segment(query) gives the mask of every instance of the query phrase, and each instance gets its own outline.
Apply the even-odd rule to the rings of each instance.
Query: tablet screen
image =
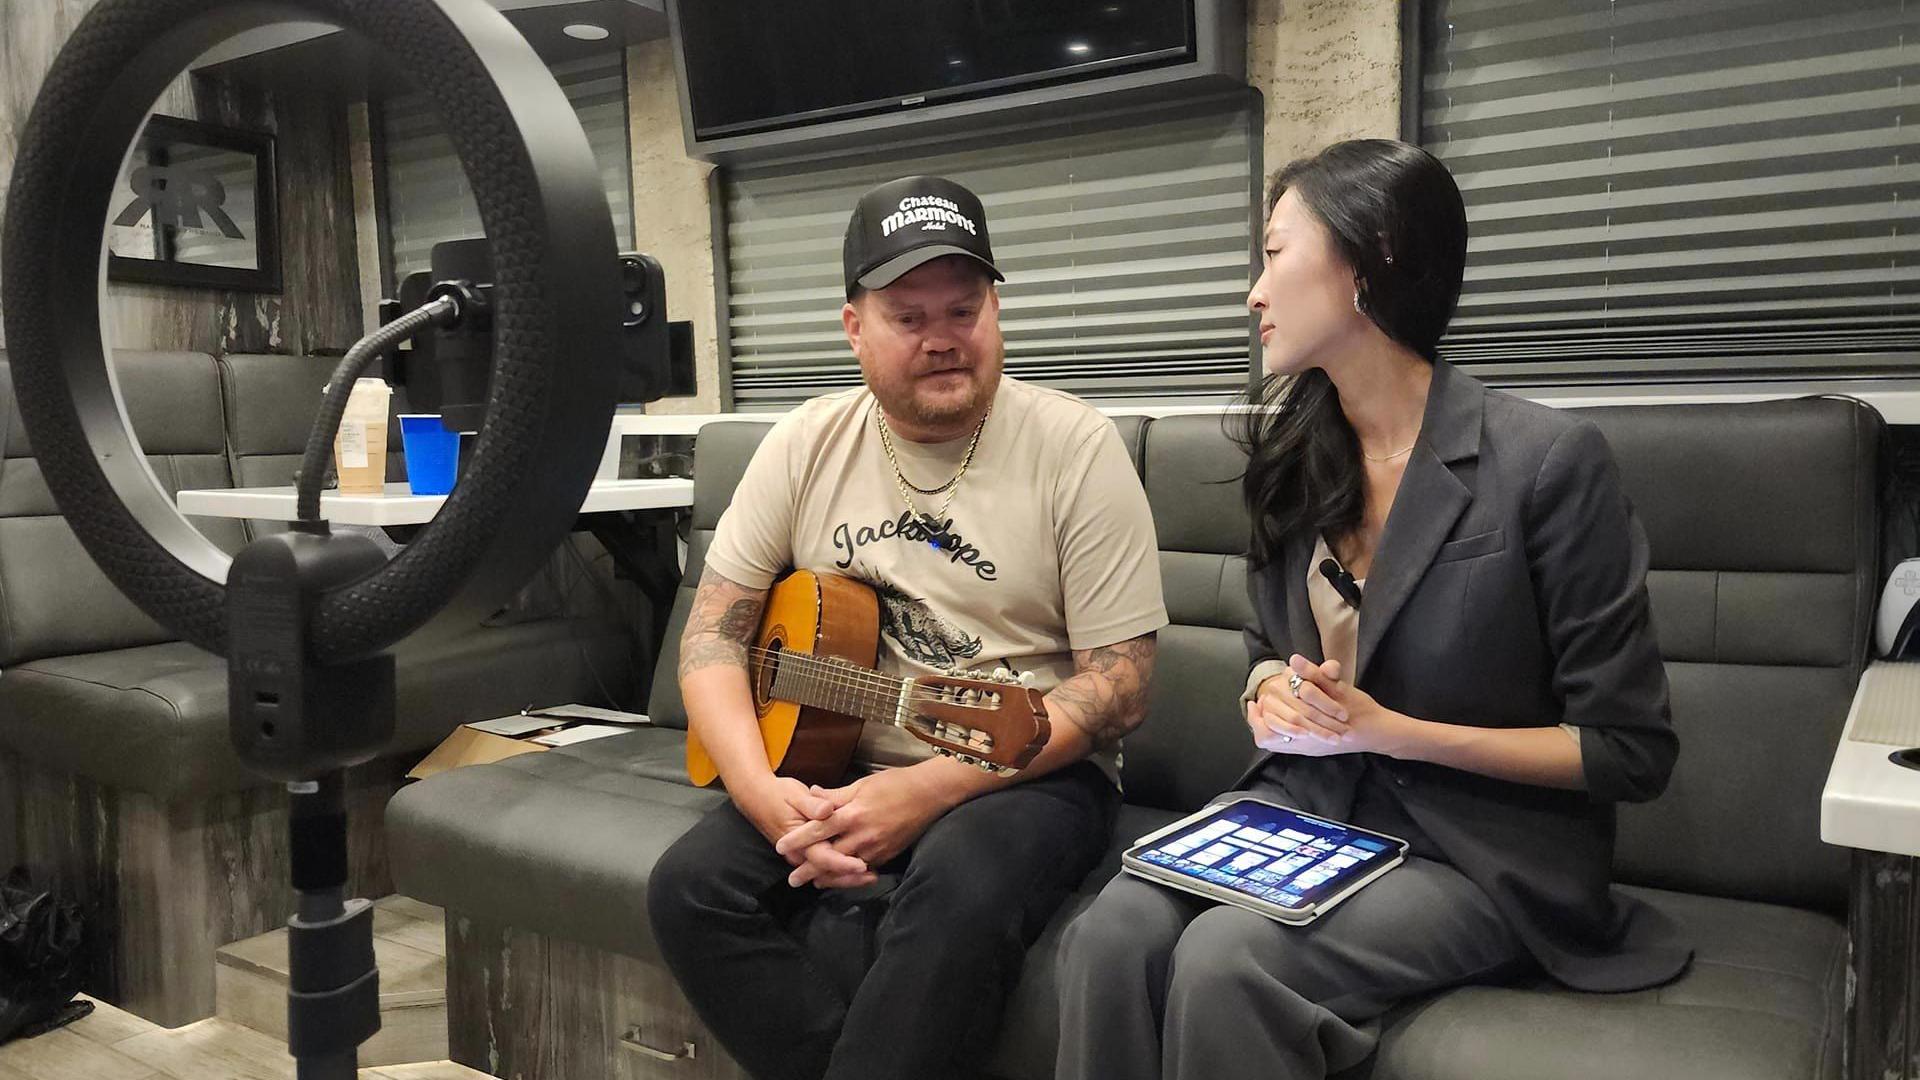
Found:
[[[1295,909],[1322,902],[1342,890],[1353,878],[1360,877],[1401,854],[1402,843],[1389,837],[1258,802],[1244,800],[1219,807],[1215,812],[1132,852],[1134,859],[1231,889],[1248,896]]]

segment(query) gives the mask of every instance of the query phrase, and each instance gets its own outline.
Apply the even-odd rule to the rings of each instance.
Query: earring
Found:
[[[1361,307],[1360,300],[1360,295],[1358,290],[1356,290],[1353,299],[1353,305],[1356,313],[1364,314]]]

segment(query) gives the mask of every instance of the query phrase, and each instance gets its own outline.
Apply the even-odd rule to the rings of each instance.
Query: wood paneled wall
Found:
[[[566,1080],[595,1076],[609,1080],[749,1080],[748,1075],[705,1029],[663,965],[552,937],[475,920],[446,911],[448,1056],[458,1063],[517,1080]]]
[[[290,882],[287,795],[274,785],[166,804],[144,793],[103,787],[82,777],[49,771],[10,751],[0,752],[0,874],[18,861],[31,867],[37,884],[82,904],[87,914],[83,991],[167,1028],[212,1016],[215,1005],[215,951],[283,924],[296,903]],[[350,769],[347,777],[349,896],[383,896],[393,891],[385,844],[384,810],[416,755],[406,754]]]
[[[1920,862],[1913,857],[1855,850],[1852,855],[1853,870],[1849,918],[1851,943],[1848,985],[1849,1010],[1844,1073],[1847,1080],[1920,1080],[1920,888],[1916,888],[1916,870]]]
[[[280,296],[113,283],[104,320],[110,345],[129,348],[262,353],[306,353],[346,350],[363,331],[346,107],[331,95],[224,85],[201,76],[184,76],[159,100],[157,112],[275,134],[277,141],[279,230],[285,292]],[[2,214],[18,140],[42,81],[58,50],[95,0],[0,0],[0,210]]]

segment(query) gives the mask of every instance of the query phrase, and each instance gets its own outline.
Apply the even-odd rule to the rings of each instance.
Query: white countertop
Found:
[[[1912,856],[1920,855],[1920,771],[1891,763],[1891,752],[1920,744],[1920,738],[1907,737],[1920,731],[1920,661],[1877,661],[1870,665],[1855,696],[1831,768],[1821,800],[1821,840],[1833,845]]]
[[[1519,386],[1507,388],[1518,396],[1558,408],[1628,405],[1745,402],[1828,394],[1856,396],[1874,406],[1890,424],[1920,424],[1920,378],[1879,377],[1854,379],[1839,378],[1600,386]],[[772,422],[786,410],[708,414],[669,414],[617,413],[613,427],[620,435],[694,435],[707,423],[735,421]],[[1137,404],[1096,406],[1108,416],[1139,415],[1158,417],[1196,413],[1220,413],[1228,407],[1218,404],[1145,402]]]
[[[387,484],[383,495],[346,495],[333,491],[322,492],[321,516],[333,523],[381,526],[423,524],[431,520],[447,498],[443,495],[413,495],[405,482]],[[176,503],[184,515],[290,521],[295,515],[297,498],[293,486],[256,488],[181,490]],[[693,499],[693,481],[686,479],[617,479],[595,481],[581,507],[581,513],[637,510],[691,506]]]

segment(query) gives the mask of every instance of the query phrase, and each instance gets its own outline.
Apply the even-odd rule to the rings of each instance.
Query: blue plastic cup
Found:
[[[456,480],[460,433],[444,430],[439,414],[401,414],[400,419],[404,455],[410,490],[415,495],[443,495],[450,492]]]

